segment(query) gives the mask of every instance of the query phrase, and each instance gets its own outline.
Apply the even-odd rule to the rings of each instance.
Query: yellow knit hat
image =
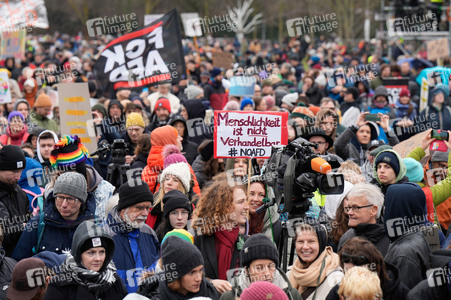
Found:
[[[141,114],[135,112],[131,112],[127,117],[126,122],[126,126],[127,130],[130,126],[140,126],[144,128],[145,128],[145,124],[142,116],[141,115]]]

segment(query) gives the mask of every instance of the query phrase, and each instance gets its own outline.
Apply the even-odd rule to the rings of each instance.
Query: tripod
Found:
[[[117,188],[121,186],[126,182],[127,182],[127,171],[131,169],[129,164],[119,164],[115,162],[113,162],[108,165],[107,177],[106,180],[112,184]]]

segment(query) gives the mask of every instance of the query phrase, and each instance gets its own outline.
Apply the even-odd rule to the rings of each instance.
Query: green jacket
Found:
[[[31,118],[31,122],[40,127],[46,129],[50,130],[58,134],[60,131],[59,127],[55,121],[41,115],[38,115],[34,112],[30,114]]]
[[[375,157],[374,161],[376,161],[378,156],[382,153],[385,152],[390,152],[394,154],[397,158],[400,166],[400,170],[396,178],[396,182],[402,181],[401,180],[406,174],[407,170],[405,165],[400,156],[396,151],[389,149],[387,150],[382,151]],[[383,185],[380,181],[380,180],[377,174],[377,168],[375,164],[373,164],[373,171],[374,177],[377,181],[379,185]]]
[[[430,188],[432,195],[434,206],[437,206],[443,202],[451,196],[451,151],[448,157],[448,170],[446,178],[438,183],[431,187]],[[416,147],[413,151],[409,153],[408,157],[412,158],[420,162],[421,160],[426,154],[421,147]],[[421,187],[425,187],[425,184],[422,182],[418,183]]]

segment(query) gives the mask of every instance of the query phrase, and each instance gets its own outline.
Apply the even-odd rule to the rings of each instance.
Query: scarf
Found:
[[[215,245],[216,253],[218,264],[218,271],[219,279],[227,280],[226,272],[230,269],[231,262],[235,244],[238,238],[239,231],[239,227],[237,226],[231,230],[233,231],[222,230],[215,233]]]
[[[265,209],[264,211],[260,212],[261,213],[250,214],[249,223],[249,235],[252,235],[257,233],[261,233],[264,225],[264,219],[266,211]]]
[[[108,289],[116,280],[115,276],[116,269],[113,263],[109,263],[107,267],[104,271],[100,272],[96,272],[79,266],[75,261],[74,257],[69,253],[62,267],[69,273],[72,278],[77,284],[86,288],[90,292],[95,292],[96,295]]]
[[[325,250],[321,254],[307,269],[306,269],[299,258],[296,260],[290,273],[289,280],[293,288],[297,289],[301,295],[308,287],[314,287],[318,288],[323,282],[327,276],[332,270],[336,269],[339,265],[339,256],[335,254],[330,246],[327,246]],[[325,262],[324,269],[320,271],[324,260]],[[319,283],[317,282],[319,277]]]

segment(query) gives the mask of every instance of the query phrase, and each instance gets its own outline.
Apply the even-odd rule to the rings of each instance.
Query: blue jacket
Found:
[[[44,230],[41,242],[39,247],[38,252],[45,251],[50,251],[61,254],[63,250],[70,250],[72,245],[72,239],[75,231],[79,224],[88,219],[94,219],[95,215],[95,200],[92,193],[88,193],[88,197],[85,204],[86,208],[78,217],[74,222],[68,223],[61,216],[54,205],[54,201],[53,192],[51,192],[46,199],[44,203]],[[38,230],[40,219],[40,215],[37,215],[28,221],[12,255],[14,259],[19,260],[33,256],[32,248],[38,244]]]
[[[139,229],[134,229],[129,226],[121,219],[116,207],[114,207],[108,216],[104,230],[113,238],[116,247],[114,252],[113,261],[117,269],[117,274],[123,279],[126,284],[128,293],[137,292],[139,279],[135,276],[140,274],[142,270],[151,269],[154,264],[159,258],[160,246],[156,235],[152,228],[145,224]],[[136,243],[131,242],[135,239]]]
[[[422,131],[430,128],[435,129],[451,130],[451,108],[445,104],[440,111],[432,105],[425,108],[420,114],[418,118],[418,122],[420,126]]]

